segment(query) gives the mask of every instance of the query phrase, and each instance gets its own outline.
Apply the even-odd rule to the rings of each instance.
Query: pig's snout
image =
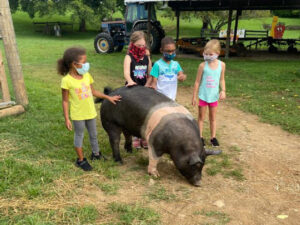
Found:
[[[190,179],[189,178],[189,182],[193,185],[197,187],[200,187],[201,183],[201,175],[196,175]]]
[[[201,180],[197,181],[192,184],[197,187],[200,187],[201,183]]]

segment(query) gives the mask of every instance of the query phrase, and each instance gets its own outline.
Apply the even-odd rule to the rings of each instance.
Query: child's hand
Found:
[[[116,104],[119,100],[120,102],[122,97],[119,95],[115,95],[117,96],[109,96],[108,99],[112,104]]]
[[[219,95],[220,100],[224,100],[226,97],[226,92],[225,91],[221,91]]]
[[[151,84],[146,83],[145,86],[145,87],[152,88],[153,88]]]
[[[129,81],[131,82],[128,82],[126,86],[128,87],[132,86],[137,85],[137,83],[133,81]]]
[[[72,131],[72,124],[70,120],[69,119],[65,121],[65,125],[68,130]]]
[[[192,105],[195,106],[197,105],[197,100],[194,96],[192,100]]]
[[[183,81],[186,79],[186,75],[182,73],[180,74],[179,74],[177,78],[178,78],[178,80],[182,82]]]

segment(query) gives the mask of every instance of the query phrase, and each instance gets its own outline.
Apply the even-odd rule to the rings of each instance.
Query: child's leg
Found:
[[[204,106],[199,106],[198,109],[199,109],[198,116],[198,126],[199,124],[200,137],[203,137],[203,124],[205,119],[206,109],[208,107]]]
[[[85,122],[83,121],[73,121],[74,129],[74,144],[75,150],[79,159],[79,161],[82,161],[84,157],[83,154],[82,148],[82,144],[84,136],[84,132]]]
[[[92,119],[90,120],[86,120],[85,123],[86,126],[89,134],[90,143],[91,145],[92,151],[96,156],[99,155],[99,148],[97,136],[96,119]]]
[[[211,139],[215,138],[216,136],[216,117],[217,107],[209,107],[209,115],[210,125]]]

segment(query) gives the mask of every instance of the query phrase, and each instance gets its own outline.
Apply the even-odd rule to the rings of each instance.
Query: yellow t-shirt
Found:
[[[90,84],[92,84],[94,81],[90,74],[89,73],[85,73],[82,77],[82,79],[80,80],[74,78],[69,74],[68,74],[62,78],[61,84],[61,88],[69,91],[70,114],[71,120],[86,120],[95,118],[97,115],[94,103],[93,95],[92,94]]]

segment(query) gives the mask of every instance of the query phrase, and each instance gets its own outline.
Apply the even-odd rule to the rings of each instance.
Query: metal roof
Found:
[[[173,10],[186,11],[202,11],[227,10],[231,9],[236,10],[263,10],[286,9],[300,9],[300,0],[163,0],[165,1],[159,0],[124,0],[125,4],[131,3],[164,2],[168,2],[168,4]]]

